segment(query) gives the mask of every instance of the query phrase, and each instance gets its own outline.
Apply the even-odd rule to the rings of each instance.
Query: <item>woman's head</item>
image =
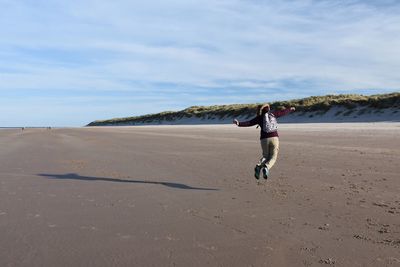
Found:
[[[268,103],[264,103],[266,104],[260,105],[257,107],[257,115],[261,115],[266,113],[270,111],[270,105]]]

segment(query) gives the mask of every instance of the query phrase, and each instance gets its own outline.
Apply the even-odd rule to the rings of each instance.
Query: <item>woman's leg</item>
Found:
[[[260,166],[269,160],[270,150],[269,143],[268,139],[270,138],[260,139],[261,143],[262,153],[262,157],[259,162]]]
[[[268,140],[267,147],[268,145],[268,152],[266,165],[269,171],[272,168],[276,161],[278,156],[279,150],[279,138],[277,137],[272,137],[272,138],[265,139]]]
[[[269,149],[267,139],[262,139],[260,140],[262,151],[263,156],[259,161],[257,165],[256,165],[254,170],[255,172],[255,178],[258,179],[260,178],[260,174],[265,165],[263,165],[267,162],[267,158],[269,153]]]

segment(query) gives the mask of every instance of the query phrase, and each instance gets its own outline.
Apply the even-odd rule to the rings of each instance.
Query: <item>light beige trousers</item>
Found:
[[[279,150],[279,138],[277,137],[270,137],[272,138],[267,138],[261,139],[261,144],[263,155],[263,157],[260,161],[260,163],[265,163],[266,167],[270,170],[276,162]]]

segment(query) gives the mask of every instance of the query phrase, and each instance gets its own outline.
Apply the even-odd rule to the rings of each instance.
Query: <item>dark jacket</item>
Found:
[[[263,118],[265,113],[262,114],[257,116],[249,121],[239,122],[238,126],[241,127],[248,127],[256,125],[259,125],[261,129],[260,134],[260,139],[270,138],[273,137],[279,137],[278,132],[277,130],[273,132],[268,133],[264,131],[263,122]],[[288,109],[283,109],[285,110],[271,112],[271,114],[277,118],[280,117],[284,116],[291,112],[291,108],[286,108]]]

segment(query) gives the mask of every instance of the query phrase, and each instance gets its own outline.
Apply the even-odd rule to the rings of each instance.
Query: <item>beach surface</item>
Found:
[[[335,124],[280,124],[280,154],[268,180],[257,183],[253,176],[253,167],[260,157],[259,128],[238,128],[232,125],[109,127],[42,129],[0,129],[0,266],[400,266],[400,123],[339,123]]]

